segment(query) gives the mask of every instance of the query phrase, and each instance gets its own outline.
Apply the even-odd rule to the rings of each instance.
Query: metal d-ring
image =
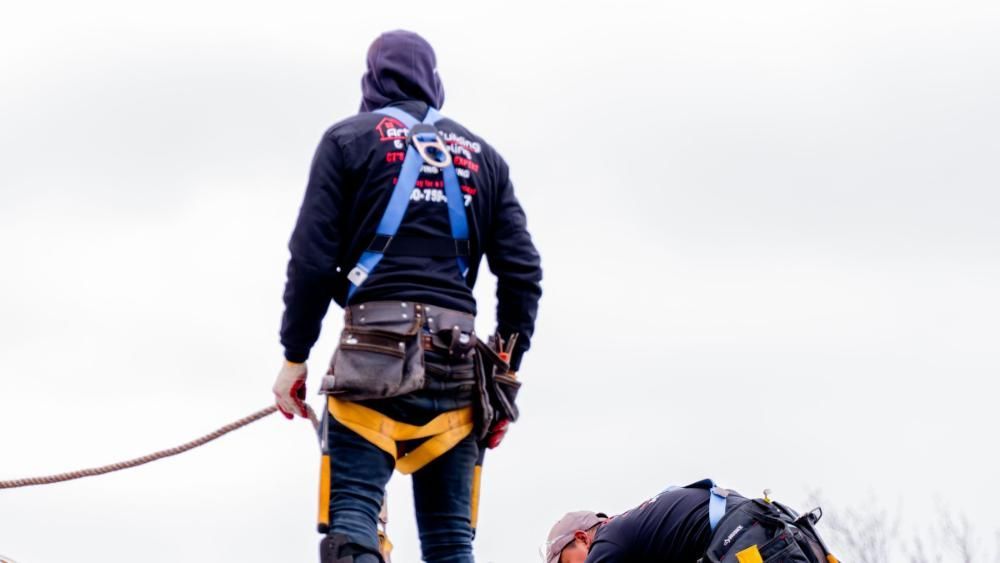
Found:
[[[439,168],[446,168],[452,164],[451,154],[437,130],[433,126],[426,124],[419,124],[412,127],[409,136],[411,142],[425,162],[430,165]],[[436,149],[437,158],[429,152],[429,148]]]

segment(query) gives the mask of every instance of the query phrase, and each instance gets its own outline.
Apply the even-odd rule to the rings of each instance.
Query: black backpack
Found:
[[[839,563],[838,559],[831,554],[815,529],[815,525],[823,515],[821,509],[817,508],[801,516],[789,507],[769,499],[753,499],[729,498],[724,509],[725,513],[713,528],[713,535],[705,554],[698,563]],[[711,493],[713,497],[728,498],[728,491],[712,486]]]

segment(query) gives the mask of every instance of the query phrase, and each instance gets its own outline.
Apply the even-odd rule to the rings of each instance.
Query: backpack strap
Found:
[[[362,254],[354,268],[346,275],[349,281],[348,300],[352,297],[385,255],[403,220],[414,188],[419,178],[424,159],[408,138],[408,148],[397,181],[376,231],[376,239],[384,240],[384,244],[370,245]],[[469,247],[469,231],[462,192],[454,165],[450,163],[440,170],[444,178],[444,189],[448,207],[451,232],[456,252],[447,254],[455,257],[462,279],[466,278],[468,271],[467,255],[471,252],[462,250]],[[406,112],[394,107],[384,107],[373,112],[397,119],[411,130],[421,122]],[[430,107],[422,123],[433,126],[443,116],[435,109]]]

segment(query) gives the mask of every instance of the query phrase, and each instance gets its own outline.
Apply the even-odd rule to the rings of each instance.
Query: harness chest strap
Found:
[[[471,433],[474,425],[472,408],[468,407],[443,413],[421,426],[399,422],[375,410],[353,402],[341,401],[330,395],[328,399],[328,408],[330,413],[336,420],[393,457],[396,461],[396,469],[403,474],[412,474],[448,451]],[[397,441],[427,439],[414,449],[400,457],[398,450]]]

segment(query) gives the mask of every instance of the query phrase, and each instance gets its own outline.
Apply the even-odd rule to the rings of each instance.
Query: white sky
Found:
[[[995,2],[553,2],[457,3],[213,2],[6,2],[0,26],[0,480],[105,464],[180,443],[266,405],[282,353],[277,338],[287,244],[315,144],[328,125],[356,111],[366,46],[381,31],[403,27],[425,34],[437,51],[448,98],[443,111],[489,139],[506,157],[542,256],[546,279],[535,345],[523,364],[522,419],[486,464],[477,557],[482,563],[532,561],[551,523],[568,509],[624,510],[665,487],[708,476],[750,495],[768,487],[795,505],[817,488],[841,505],[855,506],[874,494],[916,526],[933,518],[934,497],[973,517],[984,537],[999,527],[996,447],[1000,286],[1000,5]],[[0,493],[0,552],[22,562],[315,561],[316,444],[305,423],[273,417],[193,453],[114,476]],[[419,559],[408,480],[397,475],[390,487],[395,563]],[[310,363],[314,390],[341,325],[334,307]],[[492,277],[479,283],[482,331],[492,329]]]

